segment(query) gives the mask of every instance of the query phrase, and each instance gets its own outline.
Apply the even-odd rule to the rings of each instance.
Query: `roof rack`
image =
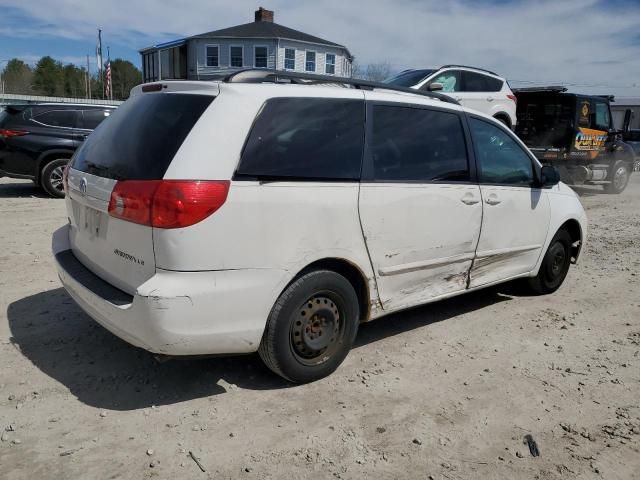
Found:
[[[444,102],[460,105],[458,101],[446,95],[435,92],[429,92],[396,86],[384,83],[343,77],[300,73],[286,71],[262,69],[243,69],[230,74],[224,77],[223,81],[226,83],[261,83],[265,82],[278,83],[286,83],[282,81],[288,79],[289,83],[306,85],[313,84],[324,84],[349,85],[357,89],[372,90],[377,89],[381,89],[423,96],[440,100]]]
[[[481,71],[497,76],[499,76],[498,74],[492,71],[485,69],[477,67],[464,65],[452,64],[447,64],[449,65],[444,65],[440,67],[440,70],[446,68],[456,67],[467,68],[473,69]]]
[[[513,88],[511,90],[515,93],[530,93],[541,92],[562,93],[567,92],[568,88],[563,86],[541,86],[537,87]]]

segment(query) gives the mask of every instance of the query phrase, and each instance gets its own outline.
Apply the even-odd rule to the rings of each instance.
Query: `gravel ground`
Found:
[[[0,479],[261,478],[394,478],[421,479],[503,478],[552,479],[593,478],[618,479],[640,478],[640,216],[640,175],[636,174],[627,190],[620,196],[603,195],[596,189],[579,190],[590,220],[590,237],[580,265],[572,268],[565,284],[554,296],[527,297],[517,285],[506,285],[397,314],[361,327],[354,350],[336,374],[310,385],[291,386],[269,372],[256,356],[156,362],[152,356],[119,340],[86,317],[60,287],[49,252],[51,233],[66,220],[63,202],[45,198],[29,183],[0,179]],[[536,442],[540,455],[534,458],[524,440],[527,434]]]

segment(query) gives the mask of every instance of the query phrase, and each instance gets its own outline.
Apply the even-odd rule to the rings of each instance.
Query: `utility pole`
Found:
[[[90,89],[90,79],[89,60],[89,56],[87,53],[86,58],[87,64],[87,68],[85,74],[85,88],[86,98],[89,99],[91,98]]]

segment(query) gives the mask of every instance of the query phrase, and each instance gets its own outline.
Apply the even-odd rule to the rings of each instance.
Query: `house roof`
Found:
[[[190,39],[201,38],[279,38],[338,47],[343,48],[350,54],[349,50],[345,46],[275,23],[266,21],[257,21],[191,36],[186,38],[160,44],[140,50],[142,52],[152,49],[159,48],[165,48],[183,43]]]

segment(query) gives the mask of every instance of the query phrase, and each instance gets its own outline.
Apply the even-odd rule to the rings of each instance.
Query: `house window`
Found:
[[[326,54],[326,58],[325,73],[328,74],[335,74],[335,54]]]
[[[230,67],[243,67],[243,46],[230,46]]]
[[[267,68],[267,62],[268,50],[266,46],[254,46],[254,67],[259,68]]]
[[[216,45],[207,45],[206,48],[206,67],[219,67],[219,47]]]
[[[311,51],[307,51],[306,53],[305,64],[305,71],[311,72],[315,72],[316,68],[316,52]]]
[[[295,70],[295,49],[291,48],[286,48],[285,51],[285,55],[284,66],[285,70]]]

